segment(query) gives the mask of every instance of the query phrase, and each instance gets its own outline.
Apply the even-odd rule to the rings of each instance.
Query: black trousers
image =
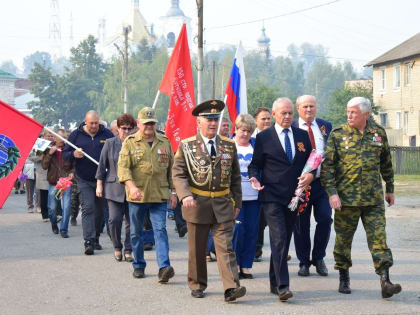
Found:
[[[178,202],[174,210],[174,216],[175,222],[177,229],[178,233],[181,229],[181,228],[187,224],[185,220],[183,219],[182,214],[181,208],[181,204],[182,203]]]
[[[43,219],[47,219],[49,218],[48,211],[48,190],[45,190],[39,189],[40,195],[40,202],[41,214]]]
[[[270,267],[269,273],[270,283],[271,287],[280,287],[289,286],[289,275],[287,258],[291,239],[296,219],[296,211],[290,211],[287,206],[277,203],[268,202],[263,204],[266,219],[269,228],[270,244],[271,248]]]
[[[256,250],[255,257],[259,257],[262,256],[262,249],[264,245],[264,234],[265,228],[267,225],[263,209],[263,206],[261,206],[260,211],[259,224],[258,233],[258,237]]]
[[[125,230],[124,253],[131,253],[132,251],[130,235],[130,221],[129,210],[127,201],[122,203],[107,199],[108,206],[109,210],[109,226],[111,239],[115,250],[122,251],[123,247],[121,240],[121,235],[122,229],[123,217],[125,220]]]
[[[78,188],[80,192],[79,196],[82,209],[82,224],[83,236],[85,240],[99,239],[99,238],[104,220],[104,209],[106,205],[106,201],[104,198],[100,198],[96,196],[96,181],[86,181],[80,178],[77,178],[78,184]]]

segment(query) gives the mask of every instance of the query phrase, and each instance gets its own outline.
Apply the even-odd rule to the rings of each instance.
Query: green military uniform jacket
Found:
[[[169,189],[173,189],[171,171],[173,163],[173,152],[169,141],[166,136],[156,133],[153,143],[151,147],[138,131],[133,135],[128,136],[123,143],[119,156],[118,165],[117,169],[119,181],[123,183],[128,180],[132,180],[144,195],[141,201],[131,200],[128,188],[126,186],[126,193],[127,201],[139,203],[160,203],[169,199]]]
[[[236,147],[234,141],[225,137],[217,136],[216,139],[217,154],[213,167],[208,151],[200,134],[181,141],[180,145],[174,159],[174,165],[172,171],[173,180],[178,198],[181,200],[188,196],[193,196],[197,203],[197,208],[182,208],[183,218],[189,222],[199,224],[208,224],[221,223],[234,220],[234,208],[241,208],[242,204],[241,176]],[[229,194],[221,196],[205,197],[194,193],[195,189],[208,192],[213,193],[229,190]]]
[[[329,196],[338,194],[343,206],[366,206],[383,204],[384,200],[381,177],[386,182],[386,193],[393,193],[394,189],[394,179],[389,145],[386,133],[384,129],[372,120],[368,120],[366,128],[362,133],[357,129],[345,124],[333,130],[329,136],[324,154],[325,159],[322,164],[321,175],[321,182],[326,191]]]

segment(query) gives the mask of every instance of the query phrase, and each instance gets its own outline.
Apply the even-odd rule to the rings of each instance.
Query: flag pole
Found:
[[[160,95],[160,90],[158,90],[156,95],[155,98],[152,108],[155,109]]]
[[[220,133],[221,123],[222,125],[223,116],[225,108],[224,108],[221,113],[221,115],[219,121],[217,133],[218,134]],[[226,107],[227,94],[226,94],[224,98],[224,101]]]
[[[79,148],[72,143],[49,128],[44,126],[45,129],[54,135],[62,140],[70,146],[77,150],[81,151],[83,150]],[[98,161],[97,161],[93,158],[84,152],[83,151],[84,156],[88,158],[90,160],[97,165],[99,165]]]

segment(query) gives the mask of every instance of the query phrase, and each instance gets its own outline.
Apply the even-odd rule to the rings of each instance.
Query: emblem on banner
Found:
[[[17,164],[18,160],[21,156],[20,157],[20,152],[18,148],[10,138],[5,135],[0,134],[0,179],[9,175],[13,171]]]

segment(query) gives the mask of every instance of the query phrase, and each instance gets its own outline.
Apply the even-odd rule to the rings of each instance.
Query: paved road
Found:
[[[168,221],[168,231],[170,239],[171,261],[177,274],[168,285],[157,284],[157,268],[154,252],[145,253],[148,263],[146,279],[133,279],[131,265],[124,262],[117,263],[112,256],[113,251],[110,240],[102,236],[103,251],[96,251],[94,256],[88,257],[82,254],[81,226],[70,227],[68,240],[52,234],[50,224],[42,222],[39,214],[26,213],[24,196],[12,194],[0,214],[0,314],[234,314],[420,314],[420,206],[416,203],[405,203],[388,211],[388,243],[393,251],[395,264],[391,271],[392,280],[401,284],[403,288],[402,293],[388,300],[381,299],[379,280],[374,272],[363,229],[359,226],[353,245],[353,267],[351,271],[351,285],[353,292],[350,296],[337,293],[338,275],[333,269],[332,252],[334,233],[327,253],[326,262],[330,272],[329,277],[319,277],[312,268],[310,278],[301,278],[297,276],[298,265],[292,248],[291,253],[294,258],[290,261],[291,287],[295,296],[289,303],[282,303],[273,295],[269,293],[268,271],[269,251],[267,240],[264,250],[264,261],[254,264],[255,279],[241,281],[248,288],[248,294],[236,303],[228,304],[223,301],[223,290],[217,271],[216,263],[209,263],[209,285],[206,299],[192,299],[186,282],[187,262],[186,239],[181,239],[175,234],[173,221]]]

